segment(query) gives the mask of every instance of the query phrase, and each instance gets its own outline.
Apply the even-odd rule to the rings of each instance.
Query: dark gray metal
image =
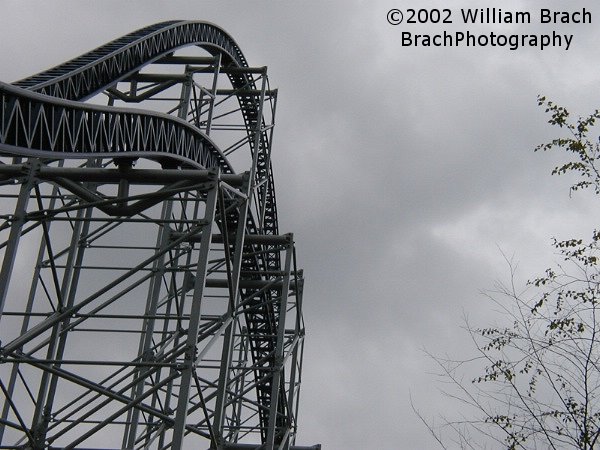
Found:
[[[27,171],[26,180],[21,186],[14,212],[8,218],[7,222],[10,226],[10,233],[7,242],[6,248],[2,265],[0,269],[0,321],[2,316],[10,282],[12,275],[23,226],[25,222],[25,215],[30,196],[30,192],[34,185],[35,181],[35,168],[40,165],[38,161],[32,161],[29,165],[25,166]]]
[[[66,168],[46,166],[40,166],[37,170],[36,175],[37,179],[47,181],[55,181],[61,178],[79,182],[84,181],[102,183],[113,183],[125,180],[131,183],[154,185],[161,183],[167,184],[185,180],[196,182],[205,182],[210,180],[212,172],[208,170],[194,169],[135,169],[87,168]],[[7,180],[13,179],[21,176],[29,170],[25,164],[5,164],[0,166],[0,178]],[[244,182],[247,175],[226,174],[220,174],[220,180],[233,186],[241,186]]]
[[[184,434],[188,416],[189,400],[190,392],[196,360],[198,337],[200,332],[201,309],[206,283],[205,283],[209,262],[210,236],[216,209],[218,190],[216,185],[209,193],[206,206],[205,219],[206,223],[201,231],[204,237],[200,243],[199,253],[195,278],[188,330],[185,346],[185,358],[182,364],[182,370],[178,400],[175,416],[175,421],[173,434],[172,447],[176,449],[183,448]]]
[[[233,248],[234,252],[231,271],[231,277],[227,280],[229,287],[230,300],[227,312],[228,318],[234,318],[234,314],[239,305],[240,297],[239,293],[244,244],[246,240],[245,225],[249,210],[250,195],[252,186],[249,179],[244,190],[246,196],[242,201],[235,239],[229,239],[229,230],[225,229],[221,237],[226,249]],[[221,356],[221,363],[215,410],[215,419],[213,423],[213,431],[219,444],[226,441],[224,425],[229,386],[232,370],[232,357],[234,350],[234,333],[238,324],[236,320],[231,320],[223,331],[224,337]],[[234,241],[233,245],[228,244],[230,240]]]
[[[287,421],[288,416],[280,417],[287,414],[286,409],[280,410],[279,405],[280,386],[283,381],[284,359],[284,347],[286,327],[286,318],[290,285],[292,261],[293,239],[292,237],[285,250],[285,260],[283,282],[280,295],[276,346],[272,367],[273,377],[271,396],[271,402],[269,414],[269,421],[266,445],[267,448],[275,447],[277,437],[279,446],[289,446],[289,432],[293,424]]]
[[[296,268],[292,235],[279,235],[271,161],[271,152],[277,91],[269,87],[266,67],[249,68],[236,43],[217,26],[200,22],[171,21],[144,28],[48,71],[10,85],[0,83],[0,223],[0,248],[4,249],[4,262],[0,274],[0,377],[4,406],[0,423],[0,446],[63,448],[91,447],[140,449],[225,448],[306,449],[295,445],[304,330],[302,315],[302,271]],[[39,243],[39,256],[30,263],[31,291],[27,302],[12,274],[20,263],[19,280],[25,278],[26,241]],[[109,98],[107,107],[82,102],[103,90]],[[139,70],[154,63],[170,65],[180,73]],[[176,54],[184,46],[198,48],[199,56]],[[137,103],[144,109],[127,109],[118,105]]]

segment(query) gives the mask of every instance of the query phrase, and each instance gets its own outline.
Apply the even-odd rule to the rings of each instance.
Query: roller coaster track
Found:
[[[292,235],[279,236],[276,202],[270,154],[275,105],[267,118],[267,98],[276,99],[276,91],[269,91],[265,68],[250,68],[235,41],[219,27],[205,22],[169,21],[143,28],[51,69],[10,84],[0,83],[0,153],[6,161],[0,167],[0,186],[20,186],[19,192],[5,194],[14,200],[15,214],[5,215],[4,263],[0,275],[0,318],[14,315],[23,318],[20,334],[2,338],[1,362],[13,364],[9,382],[0,383],[5,397],[0,436],[0,446],[7,427],[14,431],[25,448],[78,448],[81,441],[98,438],[108,425],[123,424],[122,448],[183,448],[184,437],[204,438],[211,448],[295,448],[297,401],[304,331],[301,313],[302,274],[296,267]],[[164,302],[176,309],[189,290],[194,292],[187,330],[181,331],[181,314],[163,313],[163,342],[155,330],[161,281],[149,281],[154,318],[147,308],[141,325],[140,354],[129,363],[131,380],[126,389],[114,390],[116,373],[100,382],[65,369],[63,355],[67,334],[88,317],[82,312],[105,293],[102,288],[82,301],[63,302],[59,276],[76,286],[75,275],[85,265],[72,262],[94,236],[106,233],[99,228],[90,233],[91,207],[100,212],[107,228],[137,221],[158,224],[157,252],[138,267],[152,266],[152,273],[160,273],[164,284],[170,270],[172,283]],[[9,290],[21,237],[40,227],[43,231],[33,285],[43,283],[43,268],[51,266],[57,298],[55,306],[45,314],[30,306],[17,313],[5,310],[13,293]],[[94,394],[127,405],[112,416],[91,420],[105,403],[85,413],[83,406],[61,421],[57,419],[70,404],[59,408],[53,405],[57,380],[66,380],[86,390],[81,396]],[[235,98],[246,135],[225,149],[210,136],[212,117],[228,117],[232,110],[217,116],[217,95]],[[73,255],[63,268],[51,249],[50,223],[68,220],[73,231],[71,250],[57,253]],[[139,104],[180,85],[182,96],[169,113],[114,106],[115,100]],[[210,319],[200,315],[200,306],[209,289],[224,289],[229,299],[227,310]],[[213,343],[223,340],[218,379],[206,380],[196,368]],[[227,155],[243,147],[249,152],[249,168],[238,175]],[[214,76],[212,89],[197,87],[209,100],[192,100],[197,84],[193,75],[204,72]],[[19,378],[35,405],[30,413],[15,400]],[[43,372],[37,402],[23,366]],[[184,75],[147,73],[143,70],[160,64],[186,68]],[[176,52],[189,47],[203,49],[209,57],[178,56]],[[160,162],[162,169],[133,169],[134,160]],[[128,190],[136,184],[158,186],[156,191],[133,194]],[[234,365],[234,350],[241,355],[246,345],[252,360]],[[179,260],[197,249],[198,263],[181,266]],[[88,427],[79,438],[66,437],[78,424]],[[118,184],[117,195],[102,193],[98,186]],[[161,218],[150,219],[147,210],[162,204]],[[83,102],[107,94],[109,106]],[[222,257],[214,262],[207,257],[217,244]],[[286,311],[295,310],[292,328],[286,327]],[[216,82],[225,74],[232,89],[224,89]],[[40,192],[40,184],[53,186],[51,195]],[[181,204],[180,219],[174,220],[174,203]],[[27,207],[29,197],[37,200],[37,211]],[[171,393],[178,407],[165,407]],[[113,161],[119,168],[111,170],[104,161]],[[257,434],[261,444],[246,443]],[[251,382],[244,381],[248,372],[255,374]],[[118,277],[106,290],[123,282]],[[169,355],[160,360],[157,348]],[[32,287],[29,304],[37,294]],[[72,216],[79,213],[81,226]],[[170,367],[168,377],[160,369]],[[193,208],[197,219],[188,216]],[[130,90],[118,90],[124,83]],[[246,407],[255,413],[241,413]],[[71,167],[77,160],[88,161]],[[201,419],[190,417],[201,412]]]

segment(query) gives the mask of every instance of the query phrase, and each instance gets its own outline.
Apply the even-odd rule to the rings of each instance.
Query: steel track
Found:
[[[81,102],[132,76],[149,64],[170,56],[176,50],[189,46],[199,46],[213,55],[220,55],[222,68],[247,68],[248,64],[235,41],[219,27],[205,22],[170,21],[143,28],[60,65],[9,85],[0,82],[0,152],[7,154],[48,158],[141,157],[162,161],[170,159],[189,167],[212,169],[217,168],[224,174],[232,174],[234,170],[219,148],[208,136],[185,120],[155,112],[86,104]],[[245,223],[248,235],[278,236],[276,200],[269,151],[269,134],[261,129],[262,119],[260,105],[255,96],[243,92],[257,90],[253,78],[242,71],[229,70],[228,77],[236,94],[249,135],[255,130],[260,130],[258,138],[248,140],[251,152],[256,161],[253,181],[265,185],[264,189],[258,190],[258,201],[265,212],[260,222],[250,213]],[[258,292],[258,299],[247,308],[246,319],[251,337],[250,342],[254,364],[266,367],[272,364],[276,343],[278,312],[272,301],[275,290],[239,287],[247,298]],[[278,253],[260,252],[258,246],[244,244],[244,253],[252,256],[243,257],[240,285],[256,279],[256,273],[282,271]],[[262,427],[267,430],[269,423],[268,409],[272,388],[268,380],[257,385],[257,399],[264,406],[260,411]],[[228,214],[226,228],[233,231],[237,225],[237,215]],[[279,398],[281,410],[285,410],[283,382]],[[230,248],[232,255],[236,250],[232,242]],[[279,426],[286,420],[277,418]]]

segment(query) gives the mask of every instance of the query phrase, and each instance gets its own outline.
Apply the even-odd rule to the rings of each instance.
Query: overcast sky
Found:
[[[300,265],[306,270],[305,315],[307,330],[298,444],[323,444],[323,449],[434,449],[435,443],[412,411],[409,398],[429,418],[452,405],[439,392],[432,363],[422,350],[461,357],[470,355],[461,326],[465,313],[474,324],[487,325],[497,320],[495,309],[480,292],[509,275],[501,251],[518,259],[521,284],[555,262],[550,238],[590,237],[599,200],[588,193],[569,198],[569,180],[549,175],[560,154],[533,154],[534,146],[557,136],[535,99],[541,93],[583,116],[600,106],[600,8],[590,1],[502,1],[503,11],[531,11],[531,25],[460,25],[459,9],[491,7],[493,2],[460,0],[332,1],[110,1],[0,1],[0,80],[11,82],[64,61],[142,26],[168,19],[211,20],[232,34],[252,66],[268,65],[271,85],[280,88],[273,154],[281,232],[295,232]],[[569,48],[526,48],[513,51],[499,47],[473,48],[408,48],[401,45],[401,32],[440,33],[443,25],[388,25],[385,14],[392,8],[412,8],[452,8],[454,23],[447,30],[520,34],[574,34]],[[540,7],[577,11],[584,7],[592,13],[592,24],[539,25]]]

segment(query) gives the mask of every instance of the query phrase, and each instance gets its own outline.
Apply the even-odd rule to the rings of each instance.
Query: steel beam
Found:
[[[179,450],[183,448],[183,444],[187,419],[190,391],[193,378],[192,372],[195,370],[195,366],[202,303],[205,289],[205,282],[207,273],[211,231],[215,216],[218,191],[218,184],[208,194],[204,218],[205,224],[202,228],[202,233],[205,237],[200,244],[194,287],[194,291],[191,308],[190,320],[188,324],[185,358],[182,370],[173,432],[172,449]]]
[[[144,28],[53,69],[9,85],[1,83],[0,163],[0,197],[16,207],[0,229],[5,260],[0,272],[0,310],[22,320],[21,330],[1,326],[0,360],[12,365],[11,382],[1,388],[6,399],[0,429],[0,448],[28,444],[35,448],[117,447],[156,450],[209,446],[223,450],[316,450],[321,446],[295,446],[304,328],[301,316],[302,274],[296,267],[292,235],[279,234],[271,161],[277,90],[269,88],[266,67],[249,67],[237,44],[219,28],[207,23],[171,21]],[[6,294],[23,236],[40,239],[39,267],[29,271],[34,276],[29,299],[11,299]],[[108,95],[108,106],[80,102],[102,91]],[[120,335],[114,357],[97,343]],[[34,170],[17,158],[9,162],[7,154],[42,159]],[[168,64],[182,73],[159,73],[150,64]],[[87,158],[97,158],[98,166],[72,167]],[[38,198],[38,211],[28,207],[27,201]],[[178,50],[187,45],[193,48],[182,57]],[[162,170],[152,169],[146,160],[161,164]],[[143,236],[157,236],[156,242],[144,243]],[[140,109],[118,107],[138,103]],[[139,159],[139,168],[132,168],[132,159]],[[116,436],[118,444],[103,442]],[[1,435],[6,424],[13,427]]]
[[[22,228],[25,222],[26,212],[30,197],[30,193],[37,181],[36,176],[36,171],[41,164],[36,160],[32,160],[24,166],[27,172],[25,179],[21,185],[14,212],[10,218],[10,233],[8,239],[3,261],[0,270],[0,321],[1,321],[11,278],[20,241]]]
[[[287,439],[282,442],[276,442],[276,438],[282,439],[287,430],[282,430],[278,425],[281,416],[286,417],[286,411],[280,410],[280,386],[284,380],[283,378],[284,362],[283,358],[284,354],[284,340],[290,281],[291,277],[290,275],[292,262],[293,244],[291,242],[285,251],[284,273],[283,284],[280,296],[276,345],[273,363],[273,379],[271,388],[269,420],[266,444],[266,448],[269,450],[275,449],[275,444],[284,446],[288,444]],[[287,427],[292,426],[288,422]]]
[[[233,246],[234,252],[233,261],[228,280],[230,300],[227,315],[232,318],[239,304],[240,295],[239,291],[241,283],[240,276],[241,276],[242,260],[244,256],[244,245],[246,234],[246,226],[250,200],[251,179],[248,179],[244,190],[246,194],[246,196],[239,210],[238,223]],[[221,356],[221,365],[217,390],[217,394],[215,410],[215,418],[213,426],[213,432],[219,443],[224,442],[224,432],[225,410],[231,370],[233,346],[233,334],[235,329],[238,325],[237,321],[232,321],[224,332],[224,339]],[[228,230],[224,229],[224,234],[221,236],[225,245],[226,251],[230,250]],[[225,212],[223,207],[222,211],[223,219],[225,219]]]
[[[119,169],[84,167],[56,167],[44,165],[40,165],[37,169],[36,175],[38,180],[52,181],[63,179],[80,182],[111,183],[117,183],[123,180],[140,185],[160,185],[172,183],[179,181],[188,181],[196,183],[201,183],[214,180],[214,171],[197,169],[140,169],[130,168],[125,170]],[[29,172],[29,167],[25,164],[1,164],[0,169],[0,178],[11,179],[21,177]],[[220,174],[218,179],[234,186],[241,186],[244,182],[245,178],[244,174],[237,175],[233,174]]]

